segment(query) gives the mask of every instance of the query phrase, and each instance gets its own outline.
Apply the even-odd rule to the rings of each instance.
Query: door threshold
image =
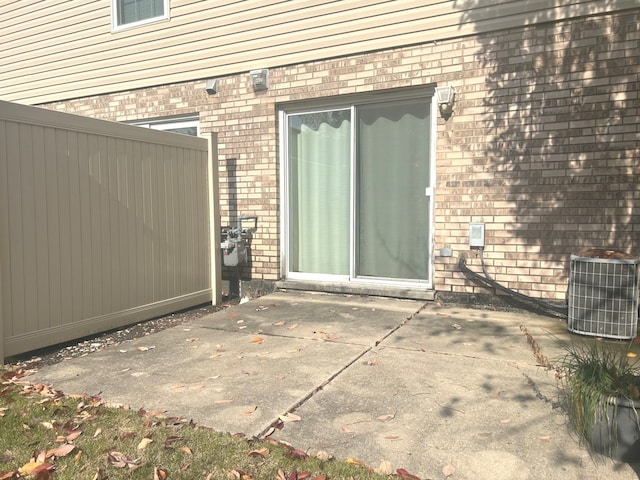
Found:
[[[314,291],[332,293],[355,294],[410,299],[431,301],[435,300],[436,291],[432,290],[422,289],[414,287],[408,287],[385,285],[375,285],[351,284],[327,282],[301,281],[299,280],[284,280],[275,282],[277,288],[284,289]]]

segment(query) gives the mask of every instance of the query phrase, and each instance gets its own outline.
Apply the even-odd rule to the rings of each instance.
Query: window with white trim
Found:
[[[194,136],[199,136],[199,120],[197,116],[187,116],[189,117],[184,117],[165,119],[146,120],[142,121],[131,122],[131,124],[147,128]]]
[[[158,21],[169,19],[169,0],[112,0],[112,29],[115,30],[132,27]]]

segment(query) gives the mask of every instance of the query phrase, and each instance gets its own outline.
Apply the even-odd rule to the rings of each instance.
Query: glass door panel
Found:
[[[430,102],[415,100],[364,105],[357,108],[357,116],[356,233],[356,276],[421,281],[429,280],[430,198],[427,194],[430,183]]]
[[[289,189],[288,193],[289,255],[289,271],[314,274],[349,275],[350,257],[350,197],[351,131],[351,110],[336,110],[287,116],[288,129],[287,146]]]

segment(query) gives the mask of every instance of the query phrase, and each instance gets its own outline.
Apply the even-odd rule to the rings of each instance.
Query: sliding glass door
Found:
[[[302,272],[313,274],[349,275],[350,205],[351,110],[337,110],[288,116],[289,184],[289,268],[291,272]]]
[[[429,279],[429,261],[430,201],[426,195],[430,182],[429,105],[412,102],[389,103],[360,106],[357,110],[358,117],[356,197],[357,246],[356,251],[356,276],[425,281]]]
[[[299,113],[282,113],[285,128],[283,136],[286,190],[284,211],[287,235],[285,256],[289,278],[316,279],[355,282],[430,284],[431,266],[431,237],[432,125],[430,97],[418,99],[366,102],[329,110],[312,110]]]

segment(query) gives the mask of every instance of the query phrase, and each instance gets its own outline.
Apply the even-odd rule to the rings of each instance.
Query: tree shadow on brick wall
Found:
[[[470,175],[460,186],[468,192],[482,192],[485,212],[501,201],[503,215],[517,217],[515,224],[506,226],[513,236],[532,248],[537,260],[566,261],[570,254],[586,247],[620,249],[639,256],[640,246],[637,241],[640,216],[633,208],[640,206],[640,142],[638,138],[638,23],[640,15],[637,10],[615,15],[598,15],[559,22],[557,16],[572,16],[571,6],[560,12],[548,9],[529,18],[529,26],[481,35],[481,49],[474,52],[477,68],[486,73],[486,97],[481,101],[484,119],[477,128],[481,151],[474,151],[474,165],[480,162],[490,179],[479,180]],[[464,22],[481,22],[487,18],[473,18],[479,0],[461,0],[456,6],[469,9]],[[478,106],[473,100],[465,101],[465,89],[459,93],[459,109]],[[599,7],[603,13],[612,9],[608,2],[600,2]],[[466,70],[461,76],[477,77],[477,72]],[[461,147],[472,149],[473,139]]]

